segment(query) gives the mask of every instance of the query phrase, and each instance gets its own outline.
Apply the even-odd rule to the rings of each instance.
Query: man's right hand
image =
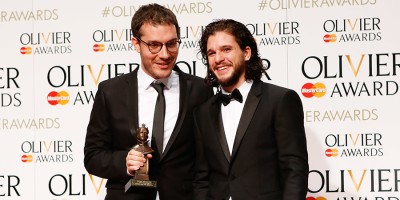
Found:
[[[142,153],[133,149],[131,149],[128,153],[126,157],[126,163],[127,171],[129,175],[133,176],[136,170],[143,166],[146,161],[146,159]],[[147,158],[151,158],[152,156],[151,154],[147,154],[146,156]]]

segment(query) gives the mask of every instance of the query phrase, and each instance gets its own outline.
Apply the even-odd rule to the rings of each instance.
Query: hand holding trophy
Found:
[[[133,178],[128,181],[125,186],[125,192],[126,192],[132,187],[145,187],[156,188],[157,186],[157,182],[155,181],[151,181],[149,178],[149,163],[147,158],[146,158],[146,154],[148,154],[154,152],[154,150],[148,146],[148,132],[149,134],[148,128],[144,125],[146,124],[142,124],[142,126],[138,128],[137,127],[136,133],[137,145],[134,146],[133,149],[144,154],[145,155],[146,161],[143,166],[138,169],[135,173]]]

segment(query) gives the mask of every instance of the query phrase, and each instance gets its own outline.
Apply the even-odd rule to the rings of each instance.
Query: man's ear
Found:
[[[139,42],[140,42],[136,37],[132,37],[131,41],[133,46],[136,52],[137,51],[139,54],[140,52],[140,47]]]
[[[251,54],[251,48],[248,46],[246,46],[244,51],[245,57],[245,61],[246,61],[250,60]]]

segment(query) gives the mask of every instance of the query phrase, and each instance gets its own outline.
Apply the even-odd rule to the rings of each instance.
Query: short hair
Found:
[[[148,23],[155,25],[165,24],[170,25],[175,25],[176,30],[178,38],[180,38],[180,31],[178,22],[176,17],[174,13],[169,9],[165,7],[155,3],[153,4],[142,5],[135,13],[132,18],[131,23],[131,31],[133,36],[136,37],[140,38],[141,37],[140,28],[141,28],[143,24]]]
[[[211,72],[209,68],[207,53],[207,44],[209,37],[217,32],[225,32],[233,36],[240,47],[243,51],[248,45],[251,49],[251,54],[250,58],[246,63],[245,76],[246,80],[260,80],[263,73],[265,73],[265,68],[262,63],[262,59],[260,58],[256,42],[254,38],[251,33],[244,24],[231,19],[217,19],[211,23],[206,26],[202,34],[200,41],[200,51],[203,64],[207,66],[207,74],[205,80],[209,85],[214,86],[218,86],[216,78]]]

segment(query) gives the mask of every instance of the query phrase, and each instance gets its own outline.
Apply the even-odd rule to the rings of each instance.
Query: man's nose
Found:
[[[164,58],[168,58],[170,55],[170,53],[167,48],[166,45],[163,45],[160,52],[158,53],[160,57]]]

